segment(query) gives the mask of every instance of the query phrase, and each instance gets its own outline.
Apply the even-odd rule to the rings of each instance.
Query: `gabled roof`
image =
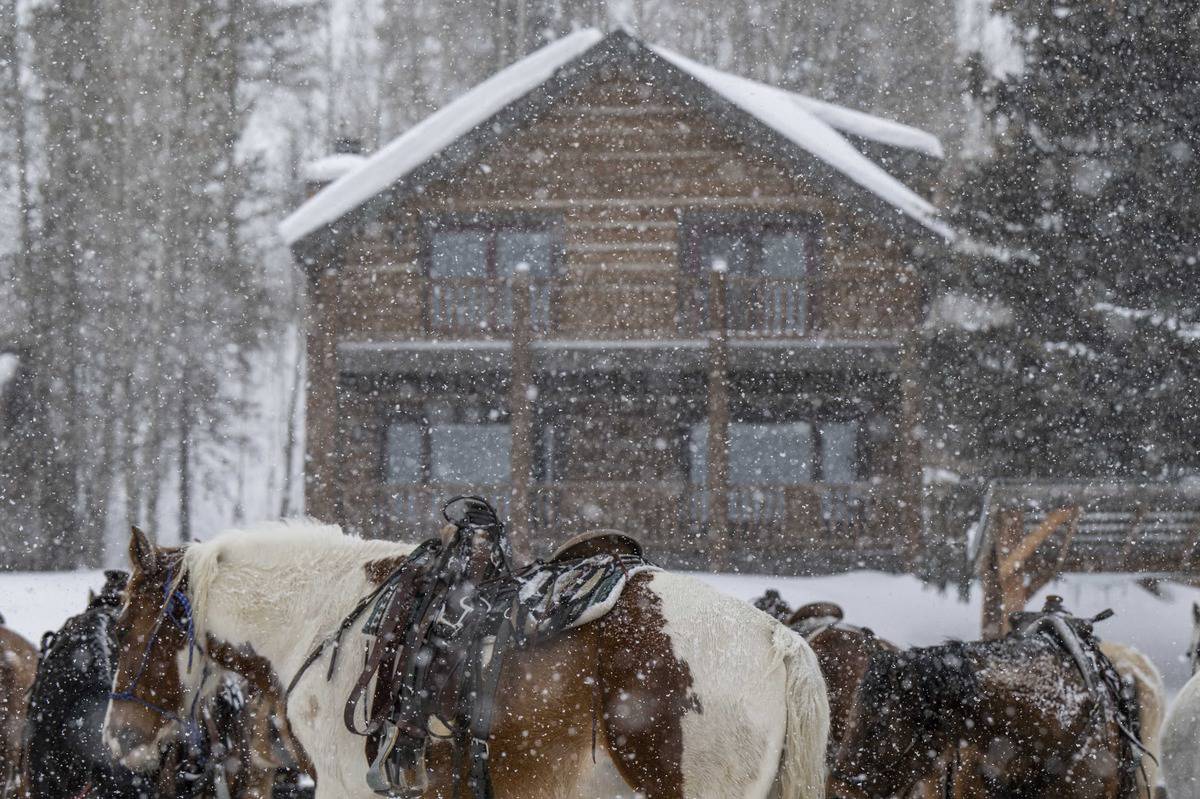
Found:
[[[278,231],[287,243],[294,244],[399,185],[414,191],[511,131],[582,78],[588,67],[610,58],[622,58],[656,71],[667,70],[667,78],[707,89],[721,112],[729,105],[925,227],[946,237],[950,230],[937,219],[937,209],[856,149],[842,133],[937,157],[943,155],[939,140],[930,134],[908,126],[813,99],[699,64],[663,47],[644,44],[621,29],[606,36],[591,28],[563,37],[501,71],[423,120],[309,199],[281,223]]]

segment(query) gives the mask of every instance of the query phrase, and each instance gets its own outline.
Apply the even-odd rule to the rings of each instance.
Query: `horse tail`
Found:
[[[786,727],[779,771],[780,799],[823,799],[826,779],[826,753],[830,714],[825,683],[815,654],[800,635],[780,624],[773,630],[772,649],[781,658],[785,668]]]

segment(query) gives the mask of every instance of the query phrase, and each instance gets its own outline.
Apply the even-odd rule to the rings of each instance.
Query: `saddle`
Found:
[[[1009,614],[1011,638],[1045,637],[1054,643],[1070,657],[1080,674],[1089,693],[1096,698],[1093,712],[1099,714],[1111,709],[1128,754],[1121,762],[1122,796],[1131,793],[1141,756],[1150,754],[1140,739],[1140,719],[1134,687],[1123,678],[1100,648],[1093,625],[1114,615],[1110,608],[1091,618],[1078,617],[1070,613],[1059,596],[1049,595],[1040,611],[1020,611]]]
[[[488,746],[501,667],[508,652],[546,640],[604,615],[615,603],[630,576],[649,567],[636,540],[616,531],[597,531],[572,538],[549,559],[514,571],[504,527],[489,504],[479,497],[458,497],[448,502],[443,514],[455,530],[443,540],[427,540],[385,581],[371,605],[363,630],[369,639],[364,666],[343,709],[346,729],[365,737],[369,787],[380,796],[414,799],[428,788],[425,754],[431,740],[449,742],[453,753],[454,795],[488,799],[493,795],[488,769]]]
[[[828,628],[836,625],[844,619],[844,610],[834,602],[819,601],[804,605],[788,617],[785,623],[791,628],[807,639]]]

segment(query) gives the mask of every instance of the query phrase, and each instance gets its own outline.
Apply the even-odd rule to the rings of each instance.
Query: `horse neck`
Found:
[[[200,569],[208,572],[195,588],[198,619],[197,635],[237,647],[244,647],[270,662],[280,680],[286,684],[311,649],[334,631],[359,600],[374,588],[363,566],[376,558],[402,556],[412,549],[409,545],[344,537],[314,546],[302,543],[257,552],[243,542],[209,555],[214,560]]]

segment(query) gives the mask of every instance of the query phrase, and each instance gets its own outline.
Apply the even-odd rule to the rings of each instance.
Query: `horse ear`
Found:
[[[155,571],[157,566],[156,549],[145,534],[137,526],[132,526],[129,548],[130,562],[134,570],[146,573],[151,573]]]

